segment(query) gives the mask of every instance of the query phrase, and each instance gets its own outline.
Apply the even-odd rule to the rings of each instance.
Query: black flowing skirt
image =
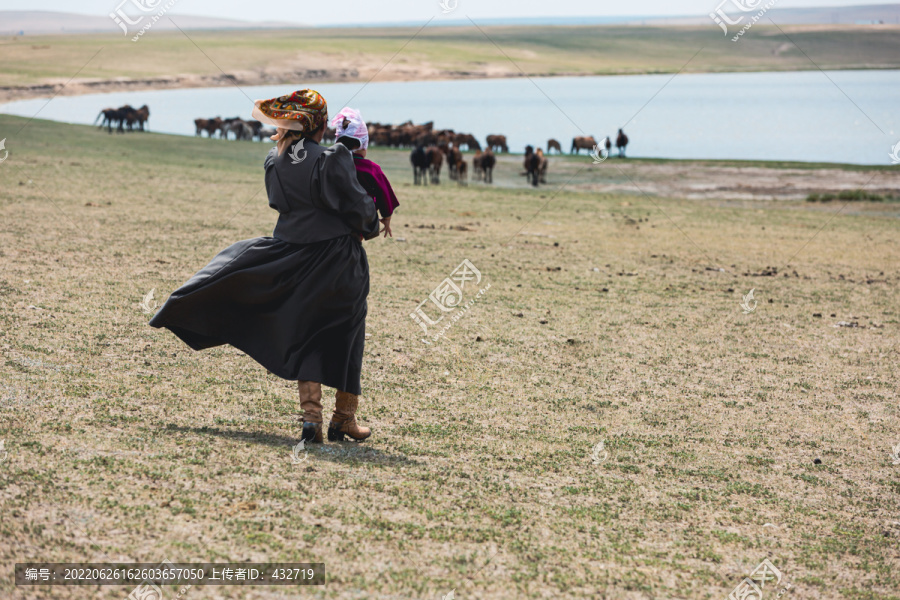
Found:
[[[228,247],[172,294],[150,322],[151,327],[166,327],[196,351],[229,343],[240,350],[283,379],[315,381],[352,394],[361,394],[360,380],[364,348],[369,272],[365,250],[357,239],[350,235],[315,243],[298,245],[267,236],[244,240]]]

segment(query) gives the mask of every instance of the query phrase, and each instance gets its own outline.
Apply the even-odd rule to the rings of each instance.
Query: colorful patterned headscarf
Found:
[[[327,121],[327,104],[324,98],[317,91],[310,89],[302,89],[290,94],[267,100],[258,100],[254,102],[255,106],[252,112],[254,118],[269,125],[281,128],[304,132],[315,131]]]

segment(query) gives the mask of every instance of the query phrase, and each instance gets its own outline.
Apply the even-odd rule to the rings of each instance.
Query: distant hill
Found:
[[[109,16],[94,16],[69,13],[45,11],[0,11],[0,35],[35,35],[109,32],[114,35],[123,33]],[[197,30],[286,28],[305,27],[301,24],[284,22],[255,22],[191,15],[171,14],[172,19],[183,29]],[[164,17],[152,25],[154,30],[175,30],[176,28],[169,19]]]
[[[34,35],[108,32],[115,35],[121,32],[109,16],[95,16],[49,11],[0,11],[0,35]],[[900,4],[838,7],[800,8],[773,8],[766,14],[779,24],[900,24]],[[476,19],[479,25],[491,26],[642,25],[706,25],[711,22],[707,14],[687,16],[541,17],[539,18],[519,17]],[[183,29],[200,30],[303,28],[312,26],[297,23],[273,21],[256,22],[192,15],[171,14],[172,19]],[[338,27],[419,27],[422,23],[418,21],[401,21],[358,24],[343,24]],[[472,26],[468,18],[436,21],[435,27]],[[157,30],[176,30],[169,18],[162,18],[152,26]]]
[[[869,24],[882,22],[886,24],[900,24],[900,4],[806,8],[782,8],[774,7],[766,14],[780,24]],[[705,25],[711,23],[708,14],[700,14],[691,16],[627,16],[605,17],[519,17],[475,19],[479,26],[535,26],[612,25]],[[421,26],[421,22],[403,21],[404,22],[373,23],[362,25],[366,27],[413,26]],[[472,26],[468,19],[440,20],[439,26]],[[712,3],[710,13],[716,4]]]
[[[778,24],[807,24],[811,25],[820,24],[900,24],[900,4],[883,4],[840,7],[790,8],[780,8],[776,6],[766,13],[765,19],[770,18]],[[682,25],[705,24],[709,23],[709,18],[706,14],[698,17],[669,17],[653,20],[652,24],[665,24]]]

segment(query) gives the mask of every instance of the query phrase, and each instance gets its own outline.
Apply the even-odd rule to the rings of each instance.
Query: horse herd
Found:
[[[203,131],[211,138],[216,135],[223,139],[231,139],[242,140],[250,141],[255,140],[262,141],[276,133],[275,129],[265,128],[261,122],[254,120],[244,120],[239,117],[223,119],[219,116],[209,119],[199,118],[194,120],[195,130],[195,136],[202,136]]]
[[[439,184],[441,171],[445,161],[447,165],[448,174],[451,180],[456,180],[459,185],[467,185],[468,166],[460,148],[449,143],[441,143],[435,145],[427,146],[419,144],[414,147],[410,156],[410,161],[413,167],[415,185],[427,185],[429,180],[434,184]],[[482,151],[479,147],[472,159],[473,180],[480,180],[491,185],[493,169],[496,163],[496,158],[492,149],[488,148]]]
[[[463,155],[464,150],[476,152],[472,159],[472,179],[491,184],[493,171],[497,161],[495,152],[509,153],[506,135],[488,134],[484,150],[473,134],[456,132],[451,129],[435,130],[432,122],[417,125],[408,121],[399,125],[371,123],[367,126],[371,145],[412,149],[410,160],[414,170],[414,185],[439,184],[441,171],[446,161],[449,178],[461,185],[468,184],[468,166]],[[277,133],[256,120],[245,120],[238,117],[224,119],[218,116],[210,119],[199,118],[194,120],[196,137],[204,132],[211,138],[264,141]],[[147,104],[138,109],[126,105],[119,108],[102,109],[93,123],[102,120],[100,128],[106,126],[111,134],[114,126],[118,132],[133,131],[135,126],[143,132],[150,114]],[[547,156],[554,150],[562,155],[562,148],[559,140],[551,139],[547,143],[546,156],[542,149],[526,145],[522,173],[533,187],[545,182],[549,164]],[[570,153],[578,153],[584,149],[607,158],[613,146],[609,136],[598,143],[593,136],[573,137]],[[620,157],[624,158],[629,139],[620,128],[615,143]],[[327,127],[323,142],[334,142],[335,131]]]
[[[145,104],[140,109],[135,109],[128,104],[118,108],[108,108],[101,110],[94,122],[94,124],[103,119],[99,126],[100,128],[107,127],[111,135],[114,125],[119,133],[124,133],[126,126],[129,131],[133,131],[136,124],[140,131],[144,131],[150,114],[149,107]]]
[[[496,162],[494,151],[508,152],[506,137],[502,135],[487,135],[487,147],[483,152],[477,141],[470,134],[456,134],[451,130],[433,132],[430,128],[431,122],[417,127],[421,128],[418,136],[394,137],[392,145],[403,146],[403,140],[414,145],[409,159],[414,171],[414,184],[439,184],[442,165],[446,160],[450,179],[461,185],[467,185],[467,166],[459,146],[465,145],[470,150],[476,150],[472,160],[473,179],[492,184],[492,172]],[[546,177],[549,166],[549,160],[542,149],[527,145],[525,150],[522,175],[526,176],[528,183],[536,187],[547,182]],[[580,153],[581,149],[587,149],[596,156],[608,157],[612,146],[611,138],[607,137],[602,141],[602,149],[593,136],[580,136],[573,139],[570,153]],[[629,139],[623,130],[619,129],[616,141],[619,157],[624,158]],[[547,141],[547,155],[554,149],[561,154],[562,150],[559,140],[551,139]],[[372,137],[372,128],[370,127],[370,140]]]
[[[596,149],[598,155],[605,151],[608,158],[612,145],[610,137],[607,137],[599,144],[593,136],[580,136],[574,138],[571,147],[570,153],[580,153],[581,148],[590,151]],[[618,156],[625,159],[625,151],[630,138],[619,128],[615,143],[618,151]],[[553,147],[559,152],[562,152],[559,142],[555,138],[548,141],[548,154]]]

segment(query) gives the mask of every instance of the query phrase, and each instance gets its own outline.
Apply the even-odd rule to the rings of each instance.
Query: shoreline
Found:
[[[404,70],[369,74],[356,69],[309,69],[305,71],[287,71],[280,73],[257,73],[181,76],[135,79],[88,80],[51,82],[31,85],[0,87],[0,103],[59,96],[76,96],[97,93],[110,93],[128,91],[154,91],[158,90],[214,88],[233,86],[288,85],[299,80],[311,83],[366,83],[377,74],[381,82],[427,81],[454,81],[459,80],[534,77],[561,77],[598,76],[590,73],[525,73],[508,71],[484,71],[480,72],[452,71],[435,72]]]
[[[98,93],[133,92],[178,89],[196,89],[235,86],[290,85],[300,81],[312,83],[368,83],[377,76],[380,82],[435,81],[451,81],[530,78],[641,76],[646,75],[671,75],[675,72],[648,71],[644,72],[589,73],[583,71],[531,73],[500,69],[488,69],[477,71],[466,71],[401,68],[383,70],[339,68],[326,68],[272,72],[246,72],[237,74],[225,73],[217,75],[188,75],[133,79],[89,79],[68,81],[51,81],[32,85],[0,86],[0,103],[60,96],[77,96]],[[817,69],[779,70],[765,69],[753,70],[691,71],[684,74],[795,73],[813,71]],[[825,71],[842,71],[899,70],[894,66],[873,66],[859,65],[845,68],[832,68]]]

